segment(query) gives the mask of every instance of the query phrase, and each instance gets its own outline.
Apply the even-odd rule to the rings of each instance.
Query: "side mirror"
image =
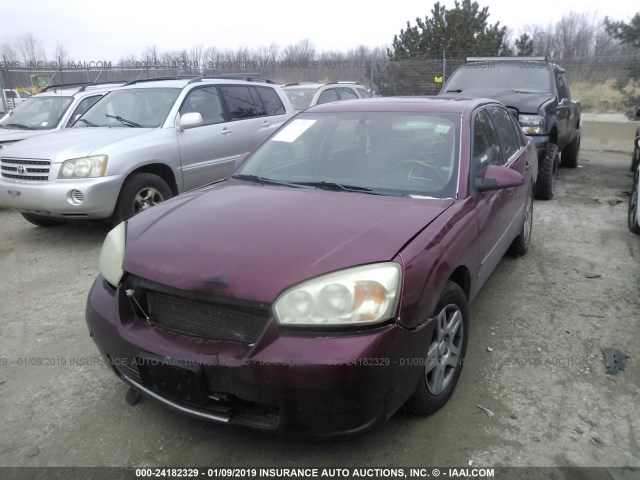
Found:
[[[202,126],[203,122],[202,115],[198,112],[189,112],[179,117],[176,125],[177,129],[181,131],[197,127]]]
[[[524,184],[525,180],[523,176],[518,172],[503,166],[490,165],[486,167],[483,177],[479,178],[476,178],[475,183],[477,190],[481,192],[497,190],[508,188],[516,187]]]
[[[563,107],[568,105],[569,103],[569,102],[568,98],[565,97],[560,101],[559,105]]]

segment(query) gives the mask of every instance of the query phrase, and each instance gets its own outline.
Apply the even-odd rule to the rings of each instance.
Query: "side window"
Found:
[[[566,84],[564,80],[564,76],[560,73],[556,73],[556,80],[559,100],[561,100],[565,98],[569,98],[569,95],[568,90]]]
[[[246,86],[222,86],[220,88],[230,114],[232,120],[237,120],[256,117],[258,114],[258,109],[248,87]]]
[[[218,91],[215,87],[206,87],[202,88],[197,88],[191,91],[186,98],[180,109],[180,115],[192,112],[197,112],[201,114],[203,121],[203,125],[209,125],[224,122],[224,112]]]
[[[520,141],[520,137],[515,129],[511,116],[505,109],[495,106],[493,106],[488,108],[501,138],[507,159],[509,158],[519,150],[521,145]]]
[[[16,93],[14,91],[10,90],[5,90],[5,92],[6,98],[13,99],[17,98],[16,97]]]
[[[337,89],[339,93],[340,99],[341,100],[346,100],[357,99],[358,97],[354,91],[348,88],[339,88]]]
[[[499,141],[497,134],[486,109],[482,109],[475,115],[473,126],[473,162],[475,166],[476,172],[491,164],[498,165],[502,165],[502,158]]]
[[[328,89],[323,92],[322,93],[319,98],[317,102],[317,104],[322,104],[331,102],[338,101],[338,98],[336,90],[336,89],[331,88],[333,89]]]
[[[371,96],[368,91],[363,88],[357,88],[358,93],[360,96],[360,98],[371,98]]]
[[[95,103],[103,96],[99,95],[96,95],[94,96],[90,96],[85,98],[81,100],[72,114],[66,126],[69,127],[83,114]]]
[[[287,112],[280,98],[277,93],[273,88],[267,87],[255,87],[256,90],[264,106],[266,111],[266,115],[272,116],[277,115],[283,115]]]

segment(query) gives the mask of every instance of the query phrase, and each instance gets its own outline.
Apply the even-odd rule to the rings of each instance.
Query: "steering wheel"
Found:
[[[429,182],[433,182],[438,181],[440,185],[444,185],[446,183],[447,179],[445,175],[440,168],[423,160],[407,159],[409,160],[404,160],[394,165],[385,175],[389,175],[402,172],[403,176],[406,171],[406,180],[416,179],[419,180],[425,180]],[[421,175],[420,173],[425,171],[435,174],[436,179]]]

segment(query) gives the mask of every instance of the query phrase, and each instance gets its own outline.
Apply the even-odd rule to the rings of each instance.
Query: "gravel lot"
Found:
[[[472,459],[475,466],[640,466],[640,345],[640,238],[626,230],[626,211],[631,180],[628,155],[584,151],[579,169],[560,171],[557,198],[551,202],[535,202],[532,247],[527,257],[505,258],[473,305],[467,363],[453,398],[445,408],[431,417],[416,417],[400,411],[388,423],[362,436],[336,443],[278,436],[197,421],[173,413],[148,399],[131,408],[124,401],[126,388],[103,364],[84,324],[84,301],[97,270],[98,253],[108,228],[100,225],[66,225],[42,230],[25,222],[18,213],[0,209],[0,362],[0,408],[3,434],[0,438],[0,466],[284,466],[467,466]],[[626,371],[606,376],[600,348],[612,346],[628,354]],[[478,409],[478,403],[496,414],[490,417]]]

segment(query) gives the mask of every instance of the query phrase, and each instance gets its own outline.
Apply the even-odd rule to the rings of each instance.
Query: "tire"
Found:
[[[425,415],[432,414],[444,406],[452,394],[462,370],[467,344],[469,320],[469,311],[465,294],[457,284],[448,280],[436,308],[436,323],[431,341],[427,348],[425,365],[416,390],[406,403],[406,409],[416,414]],[[453,335],[447,334],[449,330],[453,329]]]
[[[631,166],[630,170],[634,173],[637,169],[640,162],[640,148],[636,145],[633,152]]]
[[[636,234],[640,234],[640,229],[638,217],[639,213],[638,209],[638,205],[640,185],[640,170],[637,169],[634,175],[634,179],[631,193],[629,201],[628,212],[628,227],[630,231]]]
[[[562,151],[561,156],[561,166],[569,168],[576,168],[578,165],[579,154],[580,144],[580,131],[579,129],[576,138]]]
[[[544,200],[550,200],[554,197],[556,187],[558,163],[557,158],[558,157],[557,152],[558,149],[556,144],[551,143],[547,145],[543,159],[539,166],[539,169],[536,186],[536,198]]]
[[[58,225],[63,222],[48,217],[32,214],[26,213],[22,213],[23,218],[30,223],[37,226],[42,227],[49,227]]]
[[[166,200],[173,196],[171,189],[163,179],[156,175],[148,173],[140,173],[132,175],[126,179],[121,189],[118,199],[111,221],[114,226],[132,217],[138,213]]]
[[[510,247],[510,251],[513,255],[520,256],[525,255],[528,251],[530,242],[533,219],[533,192],[530,192],[527,202],[525,217],[522,228],[518,236],[515,238]]]

